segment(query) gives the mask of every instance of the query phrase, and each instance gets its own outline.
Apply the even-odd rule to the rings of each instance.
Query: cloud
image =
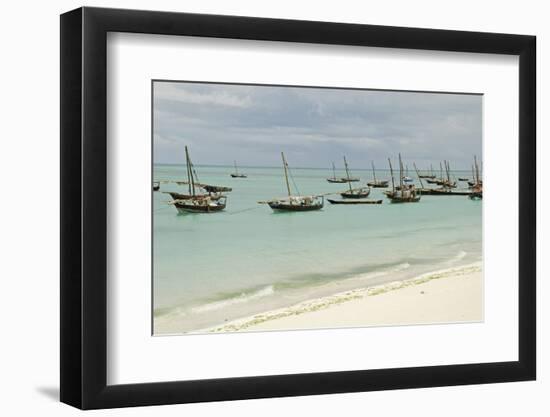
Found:
[[[189,91],[183,88],[181,84],[158,82],[154,86],[154,93],[155,99],[160,100],[180,102],[194,105],[198,104],[202,105],[225,106],[229,107],[246,108],[252,105],[250,97],[245,95],[235,95],[223,90],[213,90],[201,92],[197,91]]]
[[[482,120],[481,116],[482,96],[472,95],[355,90],[213,84],[156,82],[154,88],[154,132],[160,140],[155,140],[155,163],[183,163],[183,145],[190,145],[197,164],[229,164],[237,158],[241,165],[278,165],[279,151],[284,150],[295,166],[329,166],[332,160],[339,160],[344,153],[361,166],[367,167],[373,159],[378,166],[387,165],[387,157],[395,157],[399,151],[405,158],[416,162],[421,169],[431,163],[436,167],[442,159],[451,160],[453,166],[468,169],[474,154],[481,155]]]

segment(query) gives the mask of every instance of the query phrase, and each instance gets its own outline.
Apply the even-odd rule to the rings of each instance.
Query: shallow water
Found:
[[[233,167],[197,166],[200,182],[233,187],[224,212],[209,214],[180,214],[168,203],[170,196],[161,192],[170,190],[184,192],[184,186],[162,182],[160,192],[153,193],[153,261],[154,317],[166,316],[179,322],[178,328],[183,332],[209,327],[244,316],[291,305],[301,301],[342,291],[406,278],[438,269],[467,264],[481,260],[482,230],[482,201],[470,201],[466,196],[423,196],[419,204],[390,204],[383,194],[384,189],[371,189],[370,199],[384,199],[383,204],[348,206],[326,204],[321,211],[294,213],[275,213],[266,205],[257,202],[287,195],[282,168],[264,168],[242,167],[248,179],[233,179],[229,175]],[[331,184],[325,180],[333,173],[328,169],[293,169],[291,183],[304,195],[346,190],[347,184]],[[154,180],[185,179],[185,166],[154,165]],[[366,182],[372,178],[372,171],[353,170],[353,174]],[[377,170],[377,179],[389,179],[389,171]],[[469,176],[467,172],[455,171],[456,176]]]

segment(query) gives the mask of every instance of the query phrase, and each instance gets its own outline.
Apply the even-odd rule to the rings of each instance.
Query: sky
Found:
[[[372,160],[379,169],[388,168],[387,157],[394,159],[401,153],[404,161],[412,166],[414,161],[421,171],[433,164],[434,170],[439,170],[440,160],[450,160],[451,169],[470,169],[474,154],[480,157],[482,146],[482,95],[477,95],[315,88],[154,81],[153,89],[153,120],[154,163],[184,164],[186,144],[195,165],[232,165],[235,159],[240,166],[281,166],[280,152],[283,151],[290,166],[328,168],[334,160],[337,167],[342,166],[344,154],[353,169],[369,169]]]

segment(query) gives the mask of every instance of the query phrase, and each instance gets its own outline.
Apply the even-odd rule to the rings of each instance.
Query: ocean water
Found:
[[[383,194],[384,189],[371,189],[370,199],[384,199],[383,204],[349,206],[325,204],[323,210],[303,213],[275,213],[266,205],[257,202],[287,195],[282,168],[241,167],[248,178],[235,180],[229,176],[234,167],[196,166],[200,182],[231,187],[225,211],[211,214],[180,214],[168,202],[172,199],[162,191],[185,191],[186,187],[171,183],[161,183],[161,191],[153,193],[153,312],[155,321],[160,318],[177,324],[177,333],[193,332],[261,312],[293,305],[302,301],[347,290],[410,278],[427,272],[479,262],[482,256],[482,201],[472,201],[465,196],[424,196],[417,204],[391,204]],[[295,183],[303,195],[342,191],[348,184],[330,184],[325,179],[333,174],[330,169],[293,168],[291,185]],[[155,165],[153,175],[155,180],[185,179],[185,166]],[[372,178],[372,171],[354,170],[352,175],[361,177],[361,185]],[[391,179],[387,170],[377,170],[377,179]],[[468,171],[454,171],[455,176],[471,176]],[[155,328],[155,334],[163,333],[162,328]]]

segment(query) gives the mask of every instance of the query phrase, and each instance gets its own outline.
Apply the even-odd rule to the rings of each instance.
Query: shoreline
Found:
[[[182,334],[194,334],[240,332],[297,330],[350,327],[470,322],[483,320],[482,295],[483,291],[482,262],[477,262],[472,264],[429,272],[409,279],[345,291],[331,295],[301,302],[292,306],[264,312],[203,329],[187,332]]]

